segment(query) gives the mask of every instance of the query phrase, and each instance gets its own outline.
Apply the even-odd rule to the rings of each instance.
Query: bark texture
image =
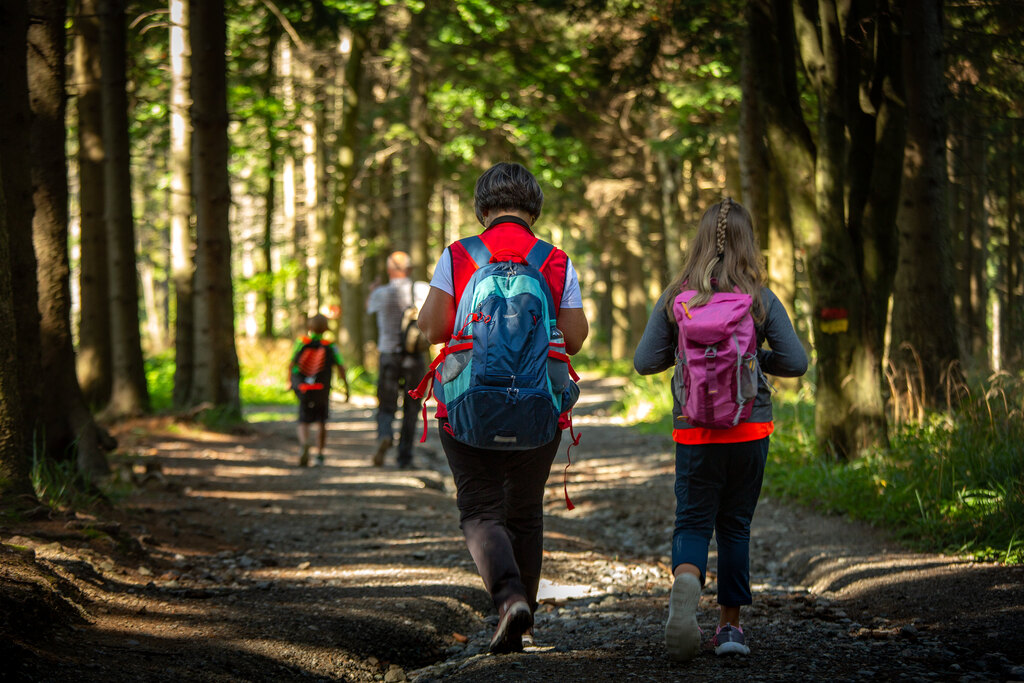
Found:
[[[112,377],[111,324],[109,298],[107,241],[104,217],[104,170],[105,158],[102,109],[99,0],[80,0],[76,20],[74,57],[78,132],[78,160],[80,231],[81,252],[79,270],[80,300],[79,340],[77,359],[77,372],[81,388],[88,404],[95,407],[106,405],[111,396]]]
[[[211,404],[229,417],[240,417],[239,368],[234,339],[234,316],[231,271],[231,241],[229,231],[230,193],[228,171],[228,126],[225,46],[226,32],[223,0],[190,0],[191,29],[193,119],[196,151],[194,171],[197,227],[195,294],[195,361],[191,392],[192,405]]]
[[[132,415],[149,411],[149,401],[142,354],[138,304],[139,291],[131,197],[130,150],[127,94],[126,89],[126,33],[125,0],[100,0],[102,73],[103,125],[106,152],[105,165],[105,216],[108,254],[113,376],[111,399],[106,410],[111,416]]]
[[[109,468],[99,442],[98,428],[84,400],[77,380],[70,319],[70,267],[68,251],[67,166],[64,144],[65,116],[65,2],[61,0],[34,0],[28,4],[35,20],[29,27],[27,65],[30,87],[30,101],[33,115],[30,135],[34,197],[33,235],[38,267],[38,303],[41,319],[40,348],[46,397],[39,406],[43,425],[42,447],[49,458],[62,459],[74,455],[78,471],[88,479],[107,473]]]
[[[942,3],[938,0],[908,0],[905,11],[904,56],[908,126],[903,168],[903,189],[899,228],[900,259],[896,277],[892,321],[893,361],[899,376],[914,378],[912,383],[927,406],[941,406],[946,404],[945,378],[952,367],[958,367],[960,352],[957,338],[949,216],[947,211],[949,192],[946,164],[946,92],[943,74],[942,30],[941,21]]]

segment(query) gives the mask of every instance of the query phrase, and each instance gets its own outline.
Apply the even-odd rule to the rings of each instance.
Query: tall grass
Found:
[[[809,395],[775,396],[775,428],[764,485],[766,494],[826,512],[842,514],[882,527],[913,549],[1016,564],[1024,564],[1024,379],[1002,375],[967,396],[954,412],[926,413],[922,421],[894,426],[889,450],[875,452],[849,462],[831,462],[818,451],[813,428],[813,403]],[[648,405],[641,428],[670,431],[671,402],[649,392],[668,393],[668,373],[663,373],[664,382],[632,376],[621,409],[625,413],[637,412],[635,405]]]
[[[288,383],[288,365],[294,342],[287,340],[255,340],[239,339],[236,344],[240,370],[240,397],[244,406],[272,406],[293,405],[296,401]],[[175,365],[173,350],[148,358],[146,362],[146,373],[152,408],[157,411],[166,411],[172,409]],[[352,393],[371,394],[376,390],[376,375],[359,366],[348,365],[347,374]],[[334,386],[341,387],[335,375]]]

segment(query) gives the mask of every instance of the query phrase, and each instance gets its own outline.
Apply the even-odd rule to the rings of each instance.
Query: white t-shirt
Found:
[[[571,309],[579,309],[583,308],[582,297],[577,274],[571,261],[567,256],[566,274],[560,308]],[[438,288],[453,297],[455,296],[452,268],[452,260],[449,248],[446,247],[435,267],[430,286]]]

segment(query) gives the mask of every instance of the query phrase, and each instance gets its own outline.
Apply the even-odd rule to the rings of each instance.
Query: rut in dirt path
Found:
[[[566,479],[576,510],[567,511],[563,495],[564,444],[553,468],[546,495],[545,582],[537,615],[536,644],[521,655],[492,656],[485,653],[496,616],[459,532],[452,484],[433,429],[412,470],[397,470],[393,451],[383,469],[370,466],[375,431],[372,401],[334,406],[325,467],[298,468],[293,422],[262,423],[240,436],[169,430],[141,438],[138,447],[160,462],[165,485],[133,497],[123,527],[144,541],[145,555],[119,564],[61,547],[41,552],[86,592],[89,625],[61,633],[49,659],[41,659],[27,680],[120,680],[574,681],[667,680],[728,677],[755,680],[1005,680],[1020,677],[1021,574],[1004,567],[967,568],[947,558],[894,551],[872,530],[763,501],[754,520],[751,559],[756,603],[743,614],[753,651],[748,658],[722,661],[707,646],[691,664],[671,664],[664,655],[663,626],[667,610],[674,449],[667,435],[642,435],[608,416],[622,383],[611,380],[586,381],[575,424],[582,437]],[[709,635],[716,618],[713,546],[708,581],[701,603],[700,625]]]

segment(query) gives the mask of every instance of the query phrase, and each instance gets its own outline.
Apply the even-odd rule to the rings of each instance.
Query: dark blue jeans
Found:
[[[677,444],[675,492],[677,502],[672,551],[673,571],[679,564],[690,563],[700,568],[702,584],[706,577],[709,544],[714,531],[718,548],[718,603],[729,608],[752,604],[749,575],[749,553],[750,525],[760,493],[769,445],[769,437],[758,440],[740,443],[691,445]]]

